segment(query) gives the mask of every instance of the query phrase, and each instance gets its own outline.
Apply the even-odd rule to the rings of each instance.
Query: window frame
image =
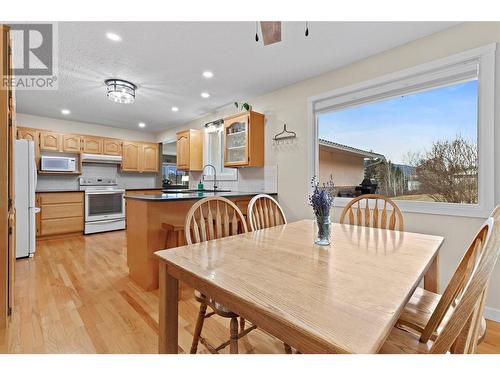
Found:
[[[308,127],[312,140],[309,144],[310,148],[309,153],[311,161],[309,171],[309,178],[319,175],[318,118],[318,114],[388,99],[405,93],[409,94],[449,85],[451,82],[459,84],[461,76],[463,81],[470,80],[471,64],[477,64],[478,70],[478,111],[477,134],[478,158],[478,204],[470,204],[397,200],[397,204],[403,212],[407,212],[472,217],[487,217],[491,212],[494,206],[495,183],[494,176],[494,160],[495,60],[496,43],[488,45],[453,55],[356,84],[341,88],[308,98],[307,104],[308,110]],[[334,207],[344,207],[351,199],[337,197],[334,202]]]
[[[220,145],[222,146],[221,153],[221,162],[222,168],[233,170],[229,173],[227,172],[221,173],[217,172],[217,181],[238,181],[238,168],[230,168],[224,167],[224,135],[223,128],[217,130],[213,132],[209,132],[205,130],[204,139],[204,161],[205,159],[209,165],[211,161],[209,149],[211,147],[210,136],[211,134],[215,133],[219,134],[220,140]],[[204,180],[209,181],[213,181],[214,179],[213,170],[209,168],[205,170]]]

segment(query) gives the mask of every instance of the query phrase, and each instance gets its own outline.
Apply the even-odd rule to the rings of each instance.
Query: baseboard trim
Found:
[[[493,321],[500,322],[500,310],[488,307],[485,307],[484,310],[484,316],[486,319],[493,320]]]

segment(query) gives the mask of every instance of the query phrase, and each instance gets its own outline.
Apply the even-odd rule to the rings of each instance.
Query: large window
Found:
[[[397,199],[438,202],[477,204],[478,200],[477,108],[478,104],[478,82],[476,77],[468,81],[456,83],[415,93],[408,93],[397,97],[318,115],[319,155],[319,165],[320,179],[324,181],[332,175],[341,196],[353,197],[363,193],[378,193]]]
[[[309,122],[313,141],[311,177],[315,174],[324,182],[332,177],[338,191],[335,206],[344,206],[352,197],[367,193],[378,193],[394,198],[403,211],[484,217],[493,209],[495,191],[494,180],[494,109],[495,53],[496,45],[492,44],[418,66],[309,98]]]

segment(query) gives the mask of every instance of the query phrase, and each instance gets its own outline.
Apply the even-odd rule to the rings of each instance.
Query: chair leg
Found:
[[[245,328],[245,318],[241,317],[240,318],[240,332],[243,332]]]
[[[287,354],[293,354],[291,346],[285,343],[284,344],[285,353]]]
[[[201,302],[200,305],[199,315],[198,316],[194,332],[192,344],[190,352],[190,354],[196,354],[197,352],[197,348],[204,322],[207,308],[207,303],[205,302]]]
[[[238,320],[236,317],[232,317],[234,318],[231,318],[230,327],[230,354],[238,354]]]

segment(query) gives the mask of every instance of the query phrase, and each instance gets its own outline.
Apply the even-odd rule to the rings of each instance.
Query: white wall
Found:
[[[56,132],[69,133],[107,137],[133,141],[148,141],[155,142],[156,138],[155,134],[137,130],[131,130],[95,124],[71,121],[37,116],[27,114],[17,113],[16,116],[16,120],[17,126],[51,130]]]
[[[290,221],[312,216],[307,200],[309,179],[308,172],[312,156],[308,150],[312,141],[307,129],[307,98],[312,96],[367,80],[494,42],[500,42],[500,22],[487,22],[481,23],[469,22],[415,41],[394,49],[371,57],[317,77],[297,83],[260,97],[247,99],[256,111],[266,115],[265,145],[266,164],[274,164],[278,166],[278,192],[280,201]],[[446,238],[440,253],[440,280],[441,290],[446,286],[468,244],[481,224],[483,219],[474,218],[405,213],[405,226],[408,231],[442,235]],[[176,131],[188,128],[201,128],[205,123],[234,112],[234,108],[228,107],[216,113],[209,114],[175,129],[166,130],[158,135],[158,140],[173,139]],[[491,282],[487,304],[487,315],[494,316],[500,320],[500,264],[498,264]],[[495,116],[495,184],[496,204],[500,203],[500,107],[497,104]],[[294,144],[282,147],[273,145],[270,138],[282,129],[285,122],[290,130],[297,132],[297,138]],[[500,52],[497,48],[497,58],[496,93],[500,98]],[[335,209],[333,216],[338,220],[339,210]]]

